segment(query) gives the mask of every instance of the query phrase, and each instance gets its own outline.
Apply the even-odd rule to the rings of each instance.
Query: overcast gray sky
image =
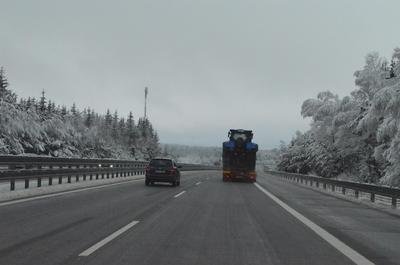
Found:
[[[255,130],[255,139],[263,149],[278,146],[280,140],[289,141],[297,129],[306,130],[309,123],[300,117],[300,107],[303,100],[316,95],[319,91],[329,89],[342,96],[354,89],[353,72],[363,66],[364,56],[371,51],[377,51],[389,58],[393,48],[400,45],[398,22],[399,1],[357,0],[337,0],[333,1],[313,0],[276,0],[244,1],[224,0],[106,1],[0,0],[0,65],[5,66],[13,89],[22,97],[39,96],[42,89],[56,102],[70,106],[74,101],[81,108],[89,106],[103,113],[109,108],[125,115],[132,109],[136,117],[143,115],[143,91],[145,86],[149,87],[149,116],[159,133],[162,142],[198,145],[220,145],[229,128],[246,128]]]

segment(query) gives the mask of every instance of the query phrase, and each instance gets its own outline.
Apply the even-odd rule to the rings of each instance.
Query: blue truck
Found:
[[[222,163],[223,161],[223,181],[244,180],[242,181],[256,182],[256,172],[255,168],[256,164],[256,154],[258,150],[258,145],[252,142],[253,137],[253,133],[251,130],[237,129],[230,129],[228,135],[229,141],[223,142]]]

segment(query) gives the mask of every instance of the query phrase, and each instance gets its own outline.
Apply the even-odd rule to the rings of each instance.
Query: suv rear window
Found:
[[[150,165],[150,166],[159,167],[172,167],[172,162],[171,160],[163,159],[153,159],[155,160],[151,160]]]

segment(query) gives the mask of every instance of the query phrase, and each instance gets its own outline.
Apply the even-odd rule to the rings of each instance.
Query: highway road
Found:
[[[400,264],[400,218],[395,215],[360,204],[348,201],[264,174],[259,175],[257,185],[249,183],[223,183],[219,171],[198,171],[194,172],[182,172],[181,187],[162,185],[145,187],[143,179],[122,184],[52,197],[0,206],[0,265],[25,264],[55,265],[60,264],[105,265],[120,264],[268,264]]]

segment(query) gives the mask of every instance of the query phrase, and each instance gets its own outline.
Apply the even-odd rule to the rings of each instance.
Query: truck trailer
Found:
[[[230,129],[228,135],[229,141],[224,142],[223,145],[222,159],[223,163],[223,181],[244,180],[242,181],[256,182],[256,173],[255,169],[256,163],[256,154],[258,150],[258,145],[252,142],[253,137],[253,133],[251,130],[235,129]]]

